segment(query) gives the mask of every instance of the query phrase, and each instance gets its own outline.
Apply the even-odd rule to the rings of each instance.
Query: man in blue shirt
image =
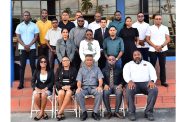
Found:
[[[85,57],[85,65],[84,65],[80,68],[76,79],[77,81],[77,87],[78,87],[76,91],[76,97],[78,103],[79,103],[81,110],[82,108],[82,113],[83,113],[80,119],[82,121],[86,120],[87,116],[88,116],[87,113],[85,106],[85,96],[88,95],[94,95],[95,97],[95,103],[93,111],[92,116],[94,120],[100,120],[100,117],[98,113],[100,105],[102,101],[103,90],[102,88],[103,80],[103,75],[100,69],[100,68],[95,65],[94,66],[93,55],[89,54],[88,53]]]
[[[36,51],[36,45],[35,43],[38,37],[39,30],[35,23],[31,22],[31,18],[30,13],[29,11],[25,11],[23,14],[23,17],[24,21],[17,26],[16,30],[15,34],[16,33],[18,40],[18,47],[20,58],[20,62],[21,66],[20,71],[20,83],[18,87],[18,89],[20,89],[24,88],[24,75],[26,63],[27,58],[29,58],[30,62],[31,69],[32,71],[32,76],[35,69],[35,65]]]
[[[119,33],[122,28],[123,28],[124,24],[124,22],[121,17],[121,12],[120,11],[116,11],[114,14],[114,20],[110,23],[109,24],[108,28],[112,27],[110,26],[115,26],[117,30],[117,36],[119,36]]]

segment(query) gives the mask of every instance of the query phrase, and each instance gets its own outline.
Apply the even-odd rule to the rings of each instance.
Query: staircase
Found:
[[[31,70],[29,65],[27,64],[26,68],[25,77],[25,82],[24,86],[25,88],[21,90],[17,90],[17,86],[19,85],[19,81],[17,80],[13,82],[13,86],[11,89],[11,112],[30,112],[31,102],[32,91],[31,84]],[[155,106],[155,108],[176,108],[176,90],[175,69],[175,61],[167,61],[166,66],[167,70],[167,82],[169,85],[168,89],[160,85],[160,81],[158,79],[157,83],[157,86],[159,91],[157,100]],[[144,96],[137,96],[135,100],[136,105],[137,107],[141,107],[145,106],[146,102],[146,97]],[[93,106],[93,103],[91,99],[85,102],[87,102],[87,107]],[[73,103],[71,102],[68,107],[71,108],[73,108]],[[157,65],[156,70],[158,75],[159,73],[159,67]],[[114,99],[112,99],[111,102],[112,106],[114,106]],[[159,78],[159,75],[158,76]],[[125,103],[126,105],[126,102]]]

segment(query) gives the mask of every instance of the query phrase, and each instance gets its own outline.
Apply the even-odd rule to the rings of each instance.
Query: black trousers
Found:
[[[29,58],[31,68],[32,74],[33,76],[34,71],[36,68],[35,64],[36,54],[36,49],[32,49],[28,52],[27,52],[24,50],[19,50],[20,60],[20,85],[23,85],[24,83],[24,79],[25,69],[27,58]]]
[[[150,60],[151,64],[155,67],[157,59],[158,57],[160,69],[160,77],[161,83],[165,83],[166,81],[166,70],[165,66],[166,62],[166,52],[149,52]]]
[[[149,61],[148,56],[149,58],[149,50],[148,52],[149,48],[138,48],[138,51],[139,49],[142,54],[143,58],[143,60],[148,61]]]
[[[48,46],[46,45],[42,45],[38,46],[38,57],[42,55],[46,56],[48,59]]]
[[[128,84],[126,90],[126,94],[128,109],[129,114],[135,114],[136,109],[134,100],[135,98],[135,94],[142,93],[146,95],[148,95],[147,101],[147,105],[145,111],[146,114],[153,113],[154,106],[157,98],[158,93],[158,89],[156,86],[154,89],[150,89],[148,86],[147,88],[148,82],[137,82],[135,83],[136,85],[135,89],[132,89],[132,90],[128,88]]]
[[[78,51],[75,51],[74,58],[72,62],[72,65],[78,70],[79,70],[81,62],[80,56]]]
[[[52,50],[49,50],[49,51],[49,61],[50,67],[53,71],[54,69],[55,60],[56,58],[59,65],[60,63],[60,62],[57,57],[57,54],[56,54],[50,51]],[[56,47],[54,46],[50,45],[53,50],[56,50]]]

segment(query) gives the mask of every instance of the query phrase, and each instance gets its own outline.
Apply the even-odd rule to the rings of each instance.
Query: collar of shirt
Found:
[[[119,38],[117,36],[113,39],[110,37],[108,38],[111,40],[117,40]]]

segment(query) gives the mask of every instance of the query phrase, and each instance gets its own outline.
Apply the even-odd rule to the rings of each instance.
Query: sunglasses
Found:
[[[145,17],[142,15],[138,15],[138,19],[139,18]]]
[[[67,62],[71,60],[69,60],[62,60],[62,62]]]
[[[108,59],[108,61],[115,61],[115,59]]]
[[[40,63],[46,63],[46,61],[40,61]]]

